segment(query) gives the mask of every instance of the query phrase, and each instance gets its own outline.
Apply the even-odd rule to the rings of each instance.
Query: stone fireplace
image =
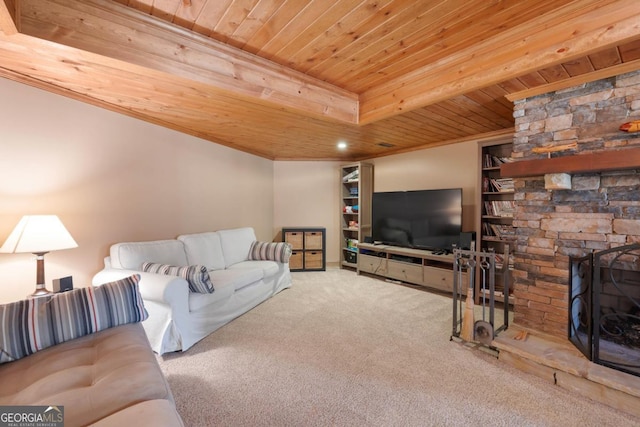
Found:
[[[544,175],[514,177],[516,208],[513,224],[517,229],[513,277],[514,323],[566,339],[568,335],[569,305],[570,257],[582,257],[592,252],[640,242],[640,165],[626,164],[619,169],[611,169],[609,159],[618,157],[625,160],[632,152],[636,158],[640,147],[640,133],[629,133],[618,130],[622,123],[640,119],[640,71],[601,80],[517,101],[514,108],[515,126],[513,157],[516,161],[539,160],[543,162],[560,157],[586,155],[591,165],[583,171],[570,173],[570,189],[546,189]],[[601,165],[598,161],[599,155],[608,160]],[[568,171],[558,170],[554,174]]]

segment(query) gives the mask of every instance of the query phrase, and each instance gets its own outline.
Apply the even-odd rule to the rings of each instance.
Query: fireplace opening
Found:
[[[591,253],[583,257],[570,257],[569,334],[569,338],[576,347],[593,362],[635,375],[640,377],[640,244],[634,244]]]

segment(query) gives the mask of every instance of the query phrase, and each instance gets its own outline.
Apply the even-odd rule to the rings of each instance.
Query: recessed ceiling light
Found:
[[[340,141],[342,142],[338,142],[337,147],[338,149],[343,150],[347,148],[347,144],[348,143]]]

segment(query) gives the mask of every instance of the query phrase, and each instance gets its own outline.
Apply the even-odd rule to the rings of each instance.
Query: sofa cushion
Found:
[[[182,242],[177,240],[157,240],[159,241],[137,242],[128,242],[115,244],[110,247],[110,261],[113,268],[137,270],[141,271],[143,262],[152,261],[158,263],[176,265],[189,265],[185,252],[184,246]]]
[[[211,282],[207,268],[201,265],[179,266],[175,266],[164,264],[146,262],[141,266],[144,272],[181,277],[187,281],[191,292],[200,293],[210,293],[214,292],[214,288]]]
[[[0,306],[0,363],[11,362],[57,344],[119,325],[144,321],[148,316],[138,289],[139,276],[135,275],[127,278],[95,287],[80,288],[68,292],[55,294],[50,297],[32,298]]]
[[[253,228],[246,227],[234,229],[222,230],[217,232],[220,237],[226,268],[239,262],[248,260],[250,248],[253,242],[257,240]]]
[[[194,234],[178,236],[178,240],[183,242],[189,266],[197,264],[206,266],[208,270],[225,269],[225,261],[223,255],[221,243],[219,235],[215,232],[206,232]]]
[[[166,401],[161,406],[175,407],[170,389],[151,350],[141,322],[116,327],[56,345],[14,362],[0,365],[0,405],[47,405],[52,404],[64,406],[65,426],[86,426],[102,420],[106,421],[111,417],[147,401],[153,402]],[[162,426],[183,424],[176,414],[170,415],[171,411],[162,411],[168,415]],[[154,425],[148,419],[130,419],[118,425]]]
[[[264,242],[256,241],[252,243],[249,255],[249,260],[269,260],[287,264],[292,253],[291,245],[286,242]]]
[[[258,268],[252,268],[248,269],[231,269],[210,271],[210,276],[214,287],[231,286],[234,290],[238,290],[244,287],[260,280],[264,277],[264,273],[262,269]]]
[[[246,261],[235,264],[228,269],[231,270],[249,270],[260,269],[262,272],[264,278],[269,278],[276,274],[280,271],[280,264],[273,261],[269,261],[265,260],[263,261]]]

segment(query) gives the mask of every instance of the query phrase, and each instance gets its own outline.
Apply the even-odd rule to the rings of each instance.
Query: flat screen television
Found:
[[[372,199],[372,240],[377,243],[420,249],[452,251],[452,244],[458,245],[462,228],[462,188],[451,189],[381,192],[374,192]]]

